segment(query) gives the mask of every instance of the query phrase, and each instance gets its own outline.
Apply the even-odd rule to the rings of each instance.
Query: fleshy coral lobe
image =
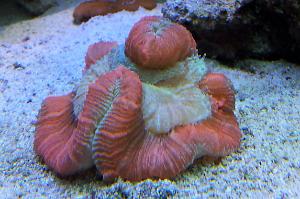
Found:
[[[92,17],[99,15],[106,15],[110,13],[115,13],[124,10],[130,11],[134,11],[138,10],[139,6],[143,7],[150,10],[156,7],[156,3],[155,0],[93,0],[85,2],[84,2],[80,4],[80,5],[76,7],[73,13],[74,23],[77,24],[87,21]]]
[[[113,106],[122,106],[123,109],[130,110],[135,114],[138,107],[132,99],[141,101],[141,85],[138,78],[134,73],[123,67],[119,67],[115,70],[103,75],[99,76],[95,82],[89,85],[84,103],[82,112],[76,118],[73,113],[74,108],[73,103],[74,93],[65,96],[49,97],[44,101],[38,117],[34,146],[36,153],[41,156],[46,163],[51,168],[57,173],[62,176],[68,176],[90,167],[94,164],[92,157],[93,142],[96,130],[100,124],[102,126],[108,114],[112,114]],[[120,88],[127,94],[123,97],[119,97]],[[129,112],[124,111],[124,118],[129,117]],[[126,79],[125,85],[119,88],[120,84]],[[115,104],[109,104],[115,100]],[[116,112],[117,116],[122,113]]]
[[[212,113],[212,117],[211,117],[195,126],[198,130],[199,134],[199,141],[205,143],[205,150],[207,151],[207,155],[212,156],[225,156],[236,150],[240,146],[240,142],[241,134],[238,124],[233,112],[235,107],[235,103],[234,92],[231,82],[222,74],[210,73],[205,76],[202,81],[199,82],[199,88],[209,95],[211,99]]]
[[[234,110],[235,106],[235,101],[234,90],[232,85],[229,79],[226,78],[223,74],[215,73],[209,73],[211,74],[207,74],[199,84],[199,87],[205,92],[212,97],[215,103],[218,107],[223,109],[224,111],[229,110]]]
[[[112,49],[118,46],[117,42],[110,42],[102,41],[93,44],[88,47],[87,53],[85,57],[85,63],[86,65],[83,71],[84,72],[89,69],[91,65],[95,64],[97,60],[99,60],[104,56],[108,54]]]
[[[39,113],[34,143],[34,148],[37,154],[42,157],[46,164],[61,176],[66,176],[74,174],[81,170],[85,170],[93,165],[91,157],[90,151],[79,143],[77,138],[79,133],[76,129],[76,119],[73,115],[73,108],[72,101],[74,94],[72,93],[65,96],[50,97],[46,98]]]
[[[192,55],[196,50],[196,43],[191,34],[184,26],[171,22],[163,17],[155,16],[151,16],[142,18],[139,22],[135,24],[130,32],[128,37],[126,41],[126,47],[125,52],[126,56],[130,58],[133,62],[139,66],[144,68],[155,69],[161,69],[173,66],[176,62],[181,61]]]

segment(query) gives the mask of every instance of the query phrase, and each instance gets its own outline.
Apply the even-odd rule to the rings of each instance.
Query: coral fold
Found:
[[[78,122],[73,115],[73,108],[72,101],[74,94],[72,93],[66,96],[50,97],[46,98],[39,113],[34,143],[34,148],[37,154],[41,156],[47,165],[57,173],[62,176],[71,175],[81,170],[85,170],[93,165],[91,153],[89,147],[86,147],[86,143],[82,142],[83,138],[79,129],[76,129],[77,123]]]
[[[240,142],[241,134],[238,124],[233,112],[235,107],[234,91],[230,80],[226,78],[223,74],[211,73],[205,76],[202,81],[199,82],[199,87],[210,96],[212,104],[212,117],[194,126],[198,130],[197,138],[198,142],[203,143],[204,148],[206,151],[206,155],[211,156],[225,156],[236,150],[240,146]]]
[[[207,74],[199,84],[199,87],[205,92],[212,97],[217,106],[225,111],[227,110],[230,111],[234,110],[235,106],[235,100],[234,91],[233,87],[231,83],[223,74],[215,73],[209,73],[211,74]]]
[[[113,177],[118,176],[122,177],[124,179],[132,181],[137,181],[149,178],[158,178],[162,179],[175,177],[179,173],[186,169],[186,167],[192,163],[196,154],[195,145],[191,144],[189,137],[190,133],[189,126],[186,126],[177,131],[175,129],[172,133],[163,135],[154,135],[145,131],[140,132],[135,138],[134,133],[131,134],[133,139],[121,142],[123,140],[115,139],[114,141],[122,143],[127,147],[122,152],[120,148],[120,159],[112,159],[116,165],[114,175],[107,176],[106,180],[113,180]],[[106,164],[111,164],[111,162],[107,160]],[[107,140],[108,143],[113,140]],[[142,128],[138,125],[139,128]]]
[[[140,6],[150,10],[155,8],[156,6],[156,1],[154,0],[90,0],[92,1],[87,1],[82,3],[78,6],[75,9],[73,13],[74,23],[79,24],[83,22],[87,21],[92,17],[100,15],[106,15],[110,13],[115,13],[123,10],[130,11],[137,11]]]
[[[68,176],[90,167],[94,164],[93,156],[93,142],[96,130],[99,124],[101,126],[107,115],[111,114],[110,105],[112,99],[114,99],[114,95],[119,95],[120,89],[125,89],[124,92],[128,94],[118,100],[114,103],[119,104],[123,102],[123,107],[135,111],[134,106],[141,106],[133,100],[141,100],[142,91],[138,76],[124,67],[119,67],[115,70],[100,76],[99,76],[95,82],[90,84],[88,88],[86,98],[84,102],[83,109],[76,119],[74,115],[73,110],[74,106],[73,102],[74,94],[72,93],[66,96],[54,97],[48,97],[44,102],[38,117],[34,147],[37,154],[41,156],[48,166],[61,176]],[[119,87],[126,78],[126,85],[119,89]],[[108,84],[107,86],[104,82]]]
[[[98,169],[103,176],[104,180],[114,179],[112,178],[119,176],[117,169],[127,149],[133,147],[132,143],[143,136],[144,126],[141,109],[142,97],[142,84],[137,75],[127,69],[119,68],[102,76],[101,81],[96,81],[92,87],[96,97],[104,95],[106,96],[102,103],[103,107],[107,109],[108,114],[104,117],[95,133],[95,138],[93,141],[93,158]]]
[[[100,148],[99,162],[103,161],[102,165],[107,165],[111,170],[100,169],[100,172],[104,173],[104,180],[111,181],[118,177],[132,181],[137,181],[149,178],[172,178],[187,168],[196,159],[205,156],[220,157],[225,156],[236,150],[240,144],[241,133],[237,122],[233,112],[233,107],[230,111],[225,104],[218,104],[216,100],[221,94],[226,99],[230,99],[233,92],[230,82],[225,76],[220,75],[222,81],[218,81],[215,85],[211,86],[211,84],[205,85],[205,91],[210,97],[212,101],[212,115],[207,119],[196,124],[189,124],[176,127],[166,134],[154,134],[144,130],[144,122],[141,118],[140,110],[139,109],[136,122],[125,120],[121,124],[112,118],[109,118],[109,124],[114,124],[119,123],[119,125],[102,126],[104,130],[99,129],[99,150]],[[202,86],[205,81],[217,74],[209,74],[198,84]],[[224,86],[228,89],[228,93],[224,95],[221,91]]]
[[[100,41],[102,42],[98,42],[89,46],[85,58],[85,63],[86,65],[83,71],[85,72],[85,71],[89,69],[91,65],[96,63],[96,61],[100,59],[104,56],[108,54],[112,49],[118,46],[117,42],[108,42]]]

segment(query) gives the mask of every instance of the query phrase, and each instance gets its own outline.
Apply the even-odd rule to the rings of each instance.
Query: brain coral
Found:
[[[74,23],[79,24],[82,22],[88,21],[90,18],[99,15],[106,15],[110,13],[115,13],[121,11],[121,10],[134,11],[138,10],[139,6],[141,6],[147,9],[152,9],[156,7],[156,1],[154,0],[93,0],[85,2],[84,2],[80,4],[80,5],[76,7],[73,13]]]
[[[207,73],[203,59],[193,54],[176,63],[171,67],[163,67],[159,69],[148,69],[133,62],[126,56],[124,45],[118,45],[114,42],[98,42],[89,48],[86,58],[86,66],[82,79],[72,92],[66,96],[50,97],[46,98],[39,113],[34,144],[34,148],[37,154],[42,157],[46,164],[57,173],[62,176],[67,176],[89,168],[95,165],[99,173],[103,175],[103,180],[109,182],[119,177],[133,181],[137,181],[149,178],[171,178],[183,171],[197,159],[203,156],[220,157],[225,156],[236,150],[240,144],[241,133],[233,112],[235,105],[233,88],[229,80],[223,74]]]
[[[196,43],[191,34],[184,26],[171,22],[167,19],[162,17],[155,16],[151,16],[142,18],[138,23],[136,23],[130,32],[128,37],[126,41],[126,48],[125,52],[127,57],[128,57],[136,64],[141,67],[147,68],[158,69],[173,66],[177,62],[183,60],[187,57],[192,55],[196,50]]]

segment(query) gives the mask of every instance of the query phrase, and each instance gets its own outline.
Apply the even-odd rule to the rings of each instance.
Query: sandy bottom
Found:
[[[32,19],[20,20],[8,15],[0,21],[10,20],[9,24],[0,26],[0,184],[0,198],[14,198],[18,197],[27,198],[85,198],[89,196],[100,198],[139,198],[151,197],[155,198],[180,197],[267,197],[283,198],[300,197],[300,67],[284,61],[267,62],[254,60],[248,60],[241,62],[235,66],[228,67],[207,59],[207,63],[211,71],[224,73],[231,79],[236,90],[236,113],[243,135],[241,148],[235,153],[230,156],[223,158],[220,164],[195,164],[174,180],[153,181],[149,180],[138,183],[130,183],[120,180],[116,183],[111,185],[104,185],[94,169],[77,176],[67,179],[60,179],[36,158],[33,149],[33,141],[35,130],[34,123],[43,99],[50,95],[62,95],[71,91],[81,77],[81,72],[84,65],[84,58],[88,45],[101,40],[112,40],[123,43],[134,23],[144,16],[149,15],[161,15],[160,8],[150,11],[141,8],[136,12],[130,13],[125,11],[115,14],[102,17],[95,17],[87,23],[78,26],[72,25],[72,12],[77,2],[69,0],[50,10],[42,16]]]

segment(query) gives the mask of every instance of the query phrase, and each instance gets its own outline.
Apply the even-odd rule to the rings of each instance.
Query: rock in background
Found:
[[[39,15],[43,13],[48,9],[54,5],[56,1],[57,0],[17,0],[17,4],[18,3],[28,11],[32,14],[35,15]]]
[[[210,57],[225,61],[235,61],[236,59],[248,57],[259,58],[284,58],[293,61],[300,62],[300,57],[298,53],[300,50],[300,0],[205,0],[168,0],[165,4],[162,10],[164,16],[184,25],[192,32],[198,44],[199,54],[206,54]]]

